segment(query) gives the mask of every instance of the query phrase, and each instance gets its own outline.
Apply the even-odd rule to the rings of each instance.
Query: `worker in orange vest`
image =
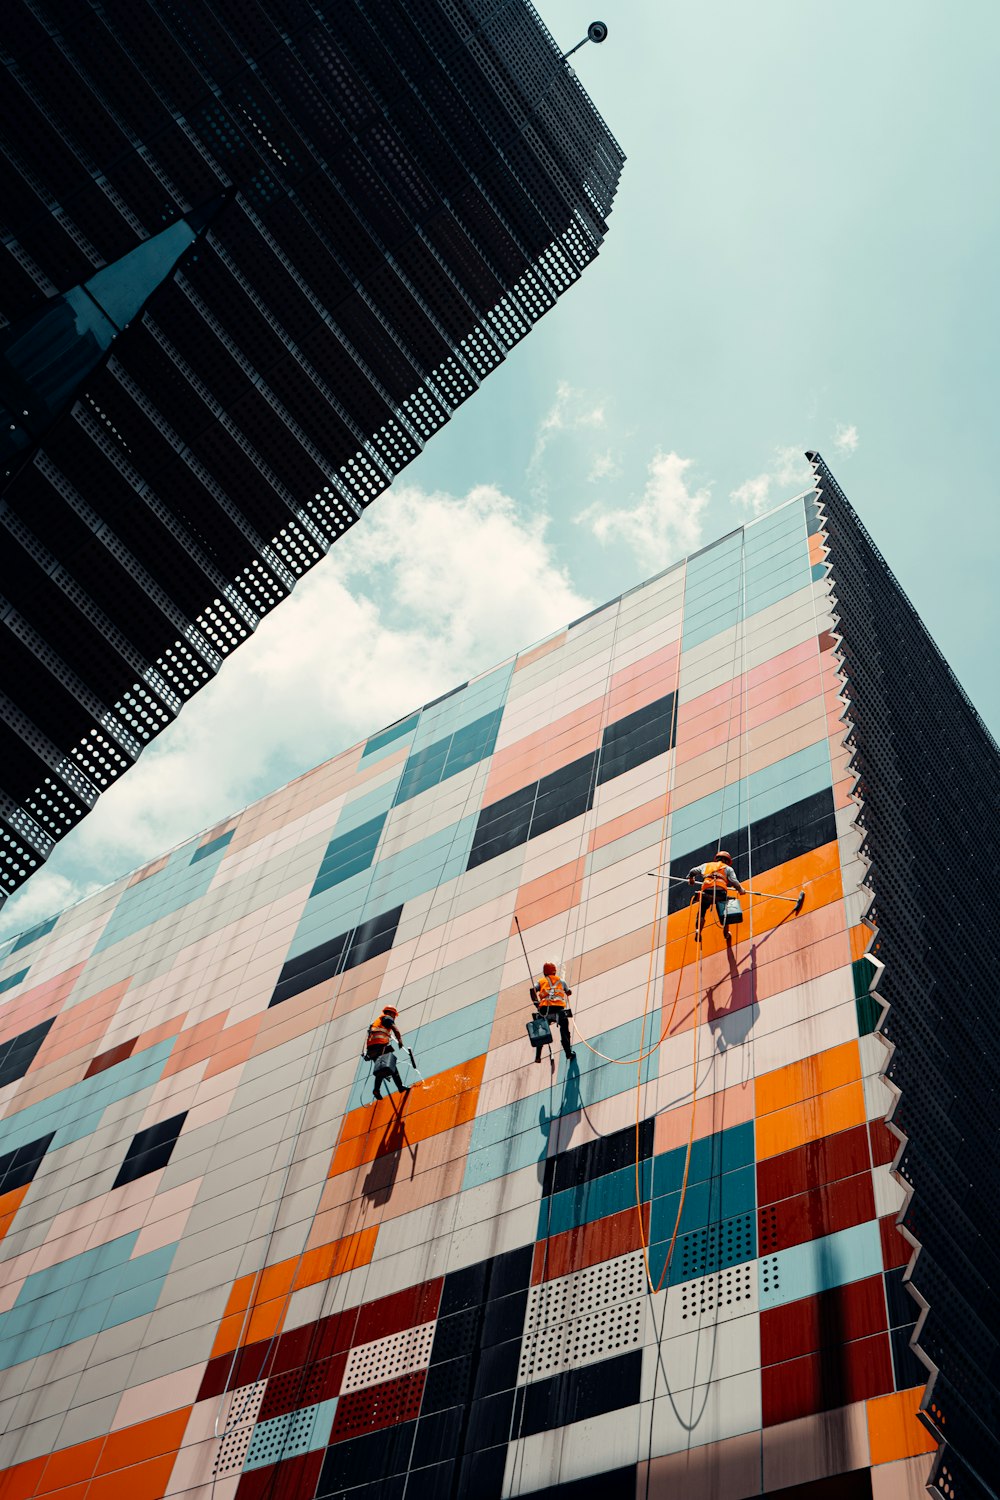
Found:
[[[392,1005],[383,1006],[379,1016],[369,1025],[363,1056],[372,1064],[374,1073],[374,1099],[380,1099],[383,1081],[392,1081],[399,1092],[406,1091],[399,1075],[392,1041],[393,1036],[401,1048],[403,1040],[397,1025],[398,1010]]]
[[[560,977],[554,964],[547,961],[543,966],[543,975],[529,991],[539,1014],[558,1025],[563,1051],[569,1060],[576,1057],[570,1041],[568,1018],[567,999],[573,994]],[[540,1062],[543,1043],[535,1043],[535,1062]]]
[[[720,850],[713,859],[691,869],[688,876],[688,883],[693,887],[700,885],[700,898],[695,928],[695,940],[700,943],[706,913],[710,908],[714,908],[727,943],[730,939],[726,914],[726,906],[729,889],[744,895],[744,890],[731,864],[731,856],[728,851]]]

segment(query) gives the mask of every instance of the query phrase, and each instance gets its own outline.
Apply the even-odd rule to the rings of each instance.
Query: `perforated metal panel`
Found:
[[[636,1251],[530,1289],[518,1378],[521,1382],[534,1380],[624,1351],[641,1343],[643,1299],[646,1283],[642,1253]]]
[[[698,1326],[702,1321],[713,1323],[727,1317],[742,1315],[757,1308],[755,1262],[747,1262],[704,1277],[685,1282],[672,1289],[670,1295],[674,1302],[681,1328],[686,1329]],[[777,1285],[777,1259],[771,1256],[768,1260],[773,1268],[767,1273],[768,1285]]]
[[[218,1479],[241,1473],[247,1456],[266,1386],[267,1381],[259,1381],[254,1384],[239,1388],[234,1393],[213,1470],[213,1476]]]
[[[361,1345],[352,1350],[347,1363],[341,1389],[342,1396],[369,1386],[379,1384],[422,1368],[429,1364],[435,1325],[433,1321],[385,1338]]]

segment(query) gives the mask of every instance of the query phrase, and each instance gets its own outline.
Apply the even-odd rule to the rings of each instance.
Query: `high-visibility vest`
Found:
[[[539,1000],[539,1004],[548,1005],[554,1007],[565,1007],[567,999],[565,987],[560,977],[556,976],[544,976],[538,981],[537,988]]]
[[[369,1025],[366,1046],[389,1044],[391,1040],[391,1032],[381,1017]]]
[[[707,861],[703,867],[703,882],[702,891],[720,890],[724,891],[728,889],[727,865],[719,860]]]

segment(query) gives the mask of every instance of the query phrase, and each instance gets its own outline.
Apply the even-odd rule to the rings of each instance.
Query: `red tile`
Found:
[[[913,1252],[911,1246],[896,1227],[896,1214],[891,1214],[880,1219],[879,1224],[884,1268],[887,1270],[907,1265]]]
[[[330,1441],[337,1442],[410,1421],[418,1416],[427,1370],[420,1370],[340,1397],[338,1403]]]
[[[766,1204],[802,1193],[819,1185],[857,1174],[870,1167],[868,1136],[865,1125],[860,1124],[847,1130],[809,1142],[793,1150],[757,1162],[758,1204]]]
[[[887,1318],[882,1276],[876,1275],[774,1308],[761,1310],[760,1317],[761,1362],[764,1367],[874,1335],[887,1329]]]
[[[416,1285],[364,1305],[360,1307],[351,1345],[356,1346],[420,1325],[435,1318],[440,1301],[443,1278],[437,1278],[432,1281]]]
[[[279,1339],[272,1368],[276,1373],[290,1371],[305,1365],[323,1360],[342,1351],[348,1351],[354,1342],[354,1332],[360,1308],[353,1307],[282,1334]]]
[[[322,1449],[287,1459],[278,1464],[272,1464],[242,1474],[236,1494],[237,1500],[297,1500],[314,1494],[319,1481],[326,1449]]]
[[[594,1265],[638,1249],[642,1243],[638,1216],[634,1207],[538,1242],[535,1247],[531,1280],[533,1284],[561,1277],[571,1271]],[[649,1203],[643,1205],[643,1231],[648,1243],[649,1221]]]
[[[769,1365],[762,1370],[762,1403],[763,1425],[769,1427],[821,1411],[833,1409],[891,1391],[893,1387],[892,1365],[888,1333],[877,1335],[779,1364]]]
[[[261,1421],[325,1401],[338,1395],[348,1355],[346,1351],[339,1354],[305,1364],[297,1368],[273,1374],[269,1378],[258,1418]]]
[[[98,1055],[93,1059],[86,1072],[84,1078],[89,1078],[103,1071],[128,1058],[133,1051],[138,1040],[137,1036],[117,1045]]]
[[[758,1234],[759,1254],[765,1255],[854,1226],[876,1217],[872,1179],[869,1170],[798,1195],[765,1205],[758,1210]]]
[[[897,1138],[890,1130],[884,1121],[880,1120],[869,1121],[869,1127],[873,1165],[877,1166],[891,1163],[895,1156],[900,1144]]]

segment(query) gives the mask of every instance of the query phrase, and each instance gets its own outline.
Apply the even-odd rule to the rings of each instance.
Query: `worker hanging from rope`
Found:
[[[567,999],[573,994],[560,977],[554,964],[548,962],[543,965],[543,975],[531,988],[530,993],[539,1014],[550,1022],[555,1021],[559,1029],[563,1051],[569,1060],[575,1059],[575,1054],[570,1039],[568,1019],[571,1013],[567,1008]],[[542,1042],[534,1042],[536,1063],[541,1062]]]
[[[726,941],[730,942],[729,921],[727,910],[730,889],[745,895],[744,888],[738,879],[731,863],[731,856],[728,851],[720,850],[713,859],[691,869],[688,876],[688,883],[693,887],[700,885],[700,896],[695,928],[695,940],[700,943],[706,914],[709,909],[714,909]]]
[[[381,1099],[383,1082],[393,1082],[398,1092],[406,1092],[398,1071],[395,1051],[392,1045],[393,1036],[402,1049],[403,1039],[397,1025],[398,1010],[394,1006],[385,1005],[379,1015],[369,1026],[363,1056],[372,1065],[374,1073],[374,1099]]]

